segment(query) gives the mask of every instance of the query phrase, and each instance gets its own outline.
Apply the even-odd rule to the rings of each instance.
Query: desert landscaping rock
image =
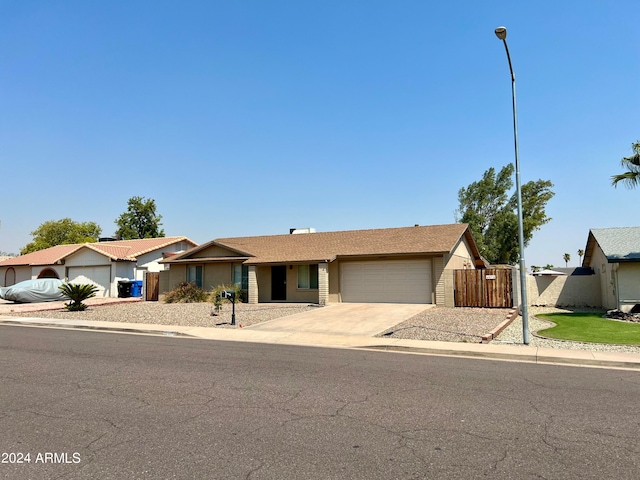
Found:
[[[12,313],[8,315],[19,317],[31,317],[55,319],[98,321],[200,327],[237,328],[241,325],[246,326],[298,313],[318,307],[307,304],[264,304],[256,305],[236,304],[236,326],[231,326],[232,305],[226,303],[217,316],[212,315],[215,307],[210,303],[183,303],[137,302],[110,305],[90,306],[87,310],[80,312],[69,312],[64,309],[23,313]]]
[[[509,309],[467,308],[457,308],[435,307],[424,311],[376,336],[405,339],[460,342],[480,343],[482,336],[487,334],[507,318]]]

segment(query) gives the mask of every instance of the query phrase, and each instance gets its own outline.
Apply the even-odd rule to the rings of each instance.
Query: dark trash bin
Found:
[[[118,281],[118,297],[121,298],[128,298],[132,296],[132,290],[133,282],[131,281]]]
[[[142,291],[143,281],[141,280],[136,280],[131,282],[132,283],[131,290],[131,297],[141,297],[142,295]]]

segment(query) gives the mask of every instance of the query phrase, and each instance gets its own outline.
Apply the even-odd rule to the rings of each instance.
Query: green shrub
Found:
[[[231,303],[229,299],[220,297],[222,291],[231,291],[235,292],[235,303],[240,303],[242,300],[242,291],[238,285],[233,285],[229,286],[223,284],[216,287],[210,292],[208,300],[215,304],[213,305],[219,306],[225,303]]]
[[[84,311],[88,306],[82,302],[89,298],[95,297],[98,290],[98,286],[91,284],[77,284],[65,283],[59,287],[59,288],[65,296],[69,298],[70,302],[65,304],[65,308],[70,311]]]
[[[209,295],[202,289],[198,287],[193,283],[184,282],[179,284],[176,288],[165,295],[164,300],[167,303],[198,303],[207,301]]]

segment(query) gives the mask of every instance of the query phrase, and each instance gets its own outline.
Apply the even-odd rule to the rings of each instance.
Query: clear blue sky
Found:
[[[98,223],[106,236],[116,231],[114,221],[126,208],[127,199],[135,195],[155,199],[167,235],[185,235],[200,243],[219,237],[288,233],[290,227],[311,227],[326,231],[453,223],[458,190],[476,180],[490,167],[499,168],[514,160],[509,69],[503,46],[492,31],[505,24],[516,76],[522,181],[551,179],[556,193],[546,211],[553,220],[536,233],[526,253],[526,264],[564,266],[562,254],[571,253],[571,265],[577,265],[577,250],[585,247],[589,228],[639,225],[640,189],[611,188],[610,175],[621,172],[620,159],[631,154],[631,143],[640,139],[640,4],[637,0],[567,1],[322,1],[290,0],[214,1],[18,1],[0,1],[0,251],[19,252],[42,222],[64,218]]]

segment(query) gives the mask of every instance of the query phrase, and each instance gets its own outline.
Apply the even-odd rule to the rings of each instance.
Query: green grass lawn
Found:
[[[536,317],[553,322],[557,325],[537,332],[542,336],[550,338],[584,342],[608,344],[640,345],[640,324],[610,320],[602,317],[602,313],[552,313],[548,314],[541,314]]]

